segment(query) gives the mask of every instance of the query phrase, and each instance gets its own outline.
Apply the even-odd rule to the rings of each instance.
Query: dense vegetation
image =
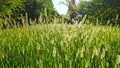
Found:
[[[38,23],[40,16],[42,16],[43,20],[42,22],[45,23],[49,20],[49,22],[53,22],[53,18],[55,18],[55,17],[59,19],[61,16],[55,11],[53,7],[52,0],[45,0],[47,1],[43,0],[15,0],[9,1],[7,0],[3,1],[4,0],[0,1],[0,27],[5,28],[9,26],[9,27],[13,27],[13,25],[22,25],[20,26],[24,25],[22,23],[22,19],[23,17],[26,18],[26,22],[27,20],[29,25],[34,24],[29,22],[32,21],[36,21],[37,25],[39,22]],[[82,20],[80,19],[82,18],[77,16],[82,15],[82,17],[85,15],[87,15],[87,21],[91,21],[89,22],[92,23],[94,22],[95,24],[97,23],[105,25],[108,24],[119,25],[120,19],[120,12],[119,14],[120,7],[119,3],[120,1],[118,0],[105,0],[107,1],[101,0],[94,0],[86,2],[85,0],[81,0],[78,4],[78,5],[75,4],[76,0],[66,0],[68,3],[68,5],[67,5],[69,9],[65,19],[63,19],[69,23],[74,23],[73,19],[76,20]],[[6,21],[8,22],[3,22]],[[26,17],[27,15],[27,19]],[[64,5],[64,2],[63,3]]]
[[[120,25],[119,27],[120,21],[119,4],[119,0],[94,0],[87,2],[83,0],[81,0],[79,4],[75,6],[75,0],[66,0],[68,4],[69,9],[67,15],[63,16],[59,15],[53,8],[52,0],[10,0],[12,1],[5,0],[1,0],[0,3],[0,68],[120,68]]]
[[[81,4],[80,5],[81,8],[80,9],[82,14],[87,14],[89,17],[88,16],[89,20],[94,21],[94,20],[98,20],[99,22],[100,23],[105,25],[106,24],[111,24],[109,23],[116,24],[120,24],[120,3],[119,5],[120,1],[120,0],[93,0],[89,2],[84,2]]]
[[[38,25],[24,28],[14,29],[1,30],[0,33],[0,67],[3,68],[3,67],[6,68],[11,67],[9,68],[18,67],[22,67],[27,68],[32,67],[32,68],[36,67],[53,68],[96,68],[118,68],[120,67],[119,63],[120,63],[120,39],[120,30],[118,27],[104,26],[83,25],[82,26],[78,25],[58,24],[48,24],[44,25]]]
[[[53,7],[52,0],[15,0],[9,1],[7,0],[3,1],[4,0],[0,1],[0,26],[3,28],[9,27],[13,27],[15,25],[22,25],[20,26],[24,25],[22,23],[22,18],[26,18],[26,21],[28,21],[28,24],[31,25],[30,21],[36,21],[37,24],[38,22],[39,16],[42,16],[45,21],[46,17],[49,19],[53,18],[53,15],[54,17],[56,13],[57,15],[56,11],[54,11]],[[27,19],[26,17],[27,15]]]

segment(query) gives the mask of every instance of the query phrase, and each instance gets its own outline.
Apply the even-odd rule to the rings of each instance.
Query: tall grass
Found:
[[[10,15],[7,16],[3,18],[0,18],[0,29],[5,29],[16,28],[27,27],[32,25],[43,24],[52,24],[54,23],[59,24],[57,23],[61,24],[60,23],[75,24],[82,24],[86,23],[87,17],[87,15],[84,16],[82,20],[82,17],[77,17],[71,20],[68,16],[58,16],[56,13],[56,16],[52,17],[48,17],[47,14],[47,12],[48,14],[47,9],[45,9],[43,14],[42,12],[38,17],[38,18],[33,19],[35,18],[30,18],[27,13],[24,15],[20,15],[20,16],[15,18]]]
[[[12,29],[0,30],[0,68],[120,68],[120,29],[119,27],[103,26],[85,25],[79,26],[81,25],[58,24],[39,24],[41,25],[37,25],[23,28]]]

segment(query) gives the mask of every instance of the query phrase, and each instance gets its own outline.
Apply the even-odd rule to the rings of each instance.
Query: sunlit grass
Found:
[[[120,29],[119,27],[103,26],[83,25],[82,26],[78,25],[58,24],[43,24],[45,25],[40,24],[42,25],[31,26],[29,27],[12,29],[0,30],[0,68],[17,68],[21,67],[28,68],[72,68],[119,68],[120,66]]]

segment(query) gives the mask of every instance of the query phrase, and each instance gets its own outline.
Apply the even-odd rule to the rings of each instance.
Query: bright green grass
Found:
[[[55,24],[51,24],[47,25],[48,24],[44,25],[40,25],[23,28],[14,29],[0,30],[0,68],[120,68],[120,28],[116,27],[104,26],[99,26],[85,25],[81,26],[77,25]]]

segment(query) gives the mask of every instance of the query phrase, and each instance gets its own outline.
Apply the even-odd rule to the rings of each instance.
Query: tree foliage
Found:
[[[27,15],[28,19],[28,23],[30,20],[37,20],[38,21],[40,15],[52,18],[54,16],[54,12],[55,12],[53,8],[52,0],[3,0],[5,1],[1,0],[0,3],[0,21],[1,23],[3,21],[4,23],[4,19],[9,18],[11,19],[9,20],[13,20],[13,19],[18,22],[18,21],[21,22],[21,18],[20,20],[21,14],[23,18],[24,17]]]
[[[108,23],[118,23],[120,20],[120,3],[119,5],[120,1],[120,0],[93,0],[87,3],[86,4],[86,5],[81,8],[85,8],[83,9],[82,10],[83,15],[84,14],[88,14],[90,18],[91,16],[92,20],[96,18],[101,22],[104,24],[106,24],[109,20],[110,22]]]
[[[12,14],[12,11],[15,10],[16,7],[20,7],[19,8],[22,6],[21,2],[22,4],[22,0],[0,0],[0,17],[2,17],[9,14]]]
[[[39,13],[43,13],[44,15],[44,10],[47,9],[47,16],[50,16],[51,12],[55,11],[53,9],[53,5],[51,0],[25,0],[27,1],[23,4],[25,4],[25,9],[24,7],[25,11],[26,12],[27,12],[29,16],[29,17],[34,18],[39,15],[41,14]]]
[[[77,17],[77,16],[79,13],[78,5],[76,5],[76,0],[66,0],[68,4],[67,4],[63,2],[60,2],[63,4],[68,6],[68,11],[66,17],[67,15],[68,20],[67,21],[68,23],[72,23],[73,25],[73,21],[71,20],[75,20]]]

